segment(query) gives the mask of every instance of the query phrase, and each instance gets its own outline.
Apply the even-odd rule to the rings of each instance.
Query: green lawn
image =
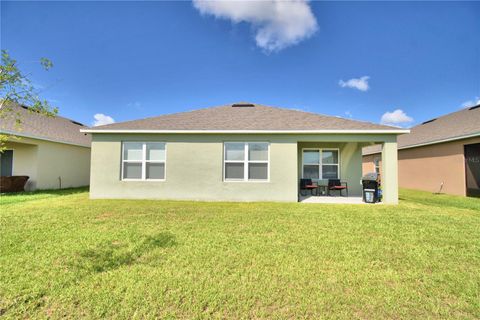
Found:
[[[0,197],[0,316],[8,318],[210,318],[249,318],[432,319],[480,319],[480,200],[403,191],[400,206],[364,205],[333,205],[258,203],[207,203],[160,201],[89,200],[86,190],[67,190]]]

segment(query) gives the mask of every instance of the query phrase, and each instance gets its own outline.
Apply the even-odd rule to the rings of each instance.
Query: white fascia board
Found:
[[[170,134],[403,134],[410,133],[410,130],[406,129],[396,129],[388,130],[390,129],[366,130],[133,130],[111,129],[100,130],[92,129],[80,129],[80,132],[87,133],[93,133],[97,134],[106,133],[124,133],[145,134],[149,133]]]

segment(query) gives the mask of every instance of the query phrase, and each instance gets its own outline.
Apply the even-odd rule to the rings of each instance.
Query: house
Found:
[[[427,121],[410,129],[412,133],[398,136],[399,182],[400,187],[465,196],[480,196],[480,104]],[[363,149],[363,172],[378,171],[381,165],[381,146],[370,146]]]
[[[309,177],[315,179],[339,178],[348,181],[350,195],[361,196],[362,147],[374,143],[382,143],[383,150],[384,199],[386,203],[398,203],[397,172],[397,135],[409,131],[403,129],[300,111],[248,103],[227,105],[95,127],[80,131],[92,134],[92,148],[90,190],[90,198],[185,199],[215,201],[298,201],[299,177]]]
[[[80,132],[80,128],[86,128],[82,124],[60,116],[47,116],[30,110],[26,107],[12,105],[10,111],[5,111],[0,120],[0,134],[9,135],[5,150],[1,155],[1,177],[16,176],[29,176],[26,186],[26,190],[46,189],[53,189],[84,186],[89,185],[90,155],[90,136]],[[16,119],[21,119],[21,125],[16,124]]]

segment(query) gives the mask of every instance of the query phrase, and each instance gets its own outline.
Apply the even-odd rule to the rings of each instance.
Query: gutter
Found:
[[[121,133],[144,134],[148,133],[165,134],[403,134],[410,133],[410,130],[406,129],[395,129],[391,130],[387,129],[369,130],[133,130],[111,129],[100,130],[94,129],[80,129],[80,132],[87,133],[93,133],[97,134],[106,133]]]

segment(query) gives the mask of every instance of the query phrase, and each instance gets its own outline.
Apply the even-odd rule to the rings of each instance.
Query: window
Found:
[[[374,160],[374,164],[375,172],[378,174],[380,174],[380,159],[379,157],[375,157]]]
[[[303,152],[303,173],[302,171],[303,178],[318,180],[321,179],[339,179],[339,153],[338,149],[304,149]]]
[[[165,180],[165,175],[166,153],[165,143],[161,142],[123,142],[122,163],[122,180]]]
[[[13,150],[4,150],[3,153],[0,153],[0,176],[5,176],[7,177],[12,176],[13,172]]]
[[[269,144],[265,142],[226,142],[224,145],[224,181],[268,181],[269,177]]]

